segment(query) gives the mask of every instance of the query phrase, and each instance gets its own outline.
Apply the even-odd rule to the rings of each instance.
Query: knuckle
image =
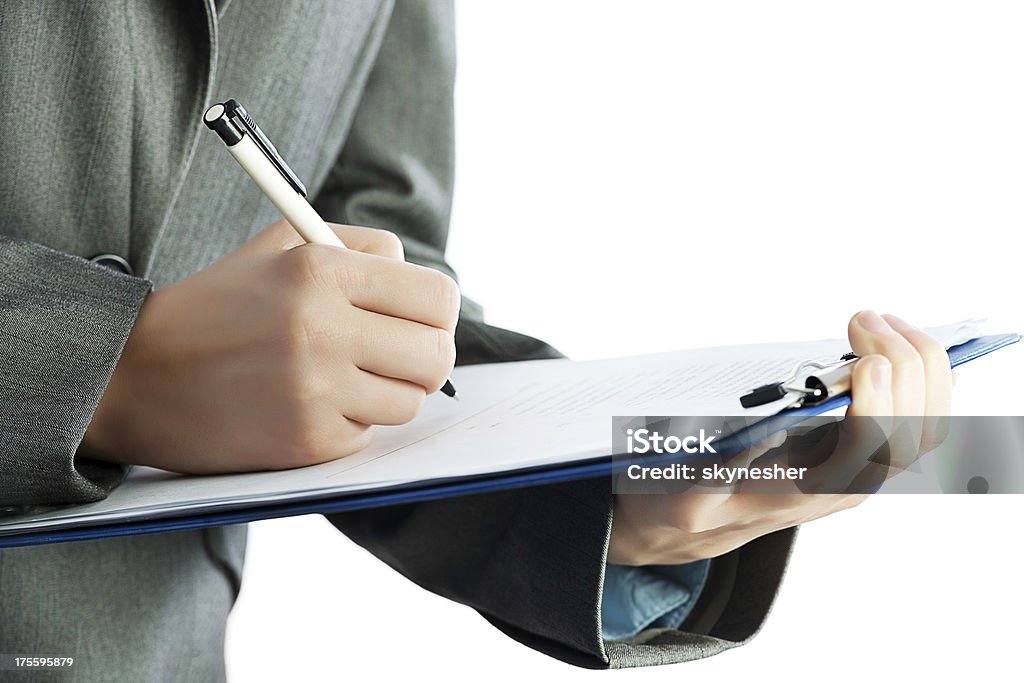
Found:
[[[428,351],[430,361],[428,365],[431,369],[427,378],[428,384],[426,388],[430,391],[435,391],[443,385],[455,364],[456,356],[456,349],[453,335],[445,329],[433,328],[430,334],[430,347]]]
[[[338,338],[338,332],[334,320],[331,316],[322,315],[311,309],[310,305],[302,308],[297,322],[305,348],[311,353],[315,349],[323,349],[325,344],[331,344]]]
[[[862,356],[853,364],[852,372],[855,384],[866,386],[870,384],[870,378],[875,369],[881,370],[892,365],[888,357],[877,353]]]
[[[456,350],[454,336],[447,330],[435,328],[436,357],[440,366],[442,373],[446,375],[451,371],[454,366],[456,358]]]
[[[295,296],[285,303],[280,314],[281,322],[280,327],[283,340],[281,362],[290,364],[289,371],[295,374],[312,375],[311,368],[314,354],[326,343],[332,342],[339,334],[336,318],[324,314],[322,308],[310,297]]]
[[[272,237],[274,245],[281,250],[294,248],[305,243],[304,239],[293,229],[290,223],[283,219],[277,221],[268,228],[268,232]]]
[[[292,360],[292,366],[288,376],[281,384],[280,393],[292,408],[291,413],[295,422],[303,426],[308,426],[314,422],[309,412],[322,401],[330,398],[332,393],[330,383],[323,374],[317,371],[311,355],[306,356]]]
[[[334,450],[332,459],[339,459],[360,451],[367,447],[372,442],[374,435],[374,430],[369,426],[356,423],[349,421],[340,437],[334,440]]]
[[[425,392],[417,388],[408,391],[403,399],[399,417],[402,424],[412,421],[421,411],[425,400]]]
[[[322,285],[325,273],[332,267],[333,255],[320,245],[304,244],[297,247],[287,250],[280,262],[282,266],[284,281],[294,288],[304,291]]]
[[[371,426],[355,422],[342,417],[330,421],[323,429],[318,441],[310,446],[305,457],[304,466],[337,460],[353,454],[367,447],[373,439],[374,433]]]
[[[382,417],[381,424],[390,425],[399,425],[409,423],[418,415],[422,408],[425,400],[425,392],[419,388],[408,387],[392,397],[386,416]]]
[[[376,286],[374,282],[374,272],[360,263],[346,262],[335,269],[334,277],[335,281],[335,291],[347,296],[354,292],[365,290]]]
[[[929,334],[922,332],[917,332],[910,337],[911,341],[922,355],[934,355],[945,354],[945,349],[940,342]]]
[[[949,368],[948,358],[946,350],[942,344],[927,334],[919,334],[912,340],[924,363],[931,367],[944,370]]]
[[[461,294],[459,286],[454,279],[439,271],[433,271],[436,273],[431,284],[431,293],[434,305],[446,322],[447,329],[453,329],[457,321],[461,303]]]
[[[305,275],[307,271],[318,272],[325,267],[329,255],[327,250],[316,244],[303,244],[288,251],[288,253],[296,263],[297,269]]]
[[[305,466],[323,461],[325,452],[330,448],[331,441],[325,437],[326,428],[323,422],[303,404],[292,407],[286,416],[282,418],[275,432],[277,440],[278,461],[284,469]]]
[[[901,337],[894,337],[883,342],[883,353],[890,361],[894,366],[897,365],[908,368],[918,367],[923,371],[923,360],[916,348],[905,339]]]
[[[330,295],[335,300],[339,297],[350,298],[351,293],[360,291],[373,285],[373,279],[376,274],[372,266],[365,261],[365,255],[322,245],[306,244],[287,251],[287,257],[282,260],[283,278],[287,286],[300,296],[309,297]]]
[[[404,246],[399,236],[393,232],[385,230],[377,229],[374,234],[375,241],[376,241],[381,254],[404,260]]]
[[[306,244],[289,251],[288,256],[283,264],[285,283],[295,296],[310,300],[327,297],[336,302],[339,298],[350,300],[353,292],[358,292],[373,284],[372,280],[374,273],[365,261],[358,260],[359,254],[321,245]]]
[[[315,337],[311,335],[313,322],[316,318],[309,309],[309,304],[301,297],[285,297],[275,316],[272,324],[278,335],[275,351],[287,383],[301,375],[310,356],[312,343]]]

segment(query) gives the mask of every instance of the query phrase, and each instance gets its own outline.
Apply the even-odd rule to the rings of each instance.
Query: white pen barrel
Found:
[[[307,242],[341,247],[345,246],[304,197],[296,191],[248,135],[244,135],[238,143],[227,147],[238,163],[274,204],[284,217]]]

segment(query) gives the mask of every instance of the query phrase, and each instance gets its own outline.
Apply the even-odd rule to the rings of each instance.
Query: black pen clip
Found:
[[[241,132],[248,133],[256,144],[294,189],[304,198],[307,194],[307,190],[299,178],[283,159],[275,147],[240,103],[233,99],[229,99],[223,103],[224,111],[223,115]]]

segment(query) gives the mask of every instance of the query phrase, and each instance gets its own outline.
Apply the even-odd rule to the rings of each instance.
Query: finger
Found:
[[[882,316],[888,324],[914,346],[923,362],[926,387],[924,415],[949,415],[951,410],[952,396],[952,374],[947,352],[938,341],[923,331],[910,325],[895,316],[887,314]]]
[[[668,521],[668,526],[690,534],[698,534],[720,528],[735,519],[733,500],[734,495],[720,489],[711,488],[697,484],[685,492],[664,496],[664,505],[667,512],[662,518]]]
[[[847,463],[845,484],[849,484],[859,476],[869,475],[872,481],[884,482],[891,474],[889,467],[892,460],[889,445],[896,424],[893,367],[888,358],[881,355],[868,355],[859,359],[854,366],[851,379],[852,394],[853,400],[843,424],[841,444],[837,451],[840,460]],[[830,490],[837,492],[845,489],[836,483]]]
[[[371,425],[326,411],[316,430],[318,434],[310,437],[300,450],[291,454],[290,458],[286,456],[275,468],[289,468],[306,466],[340,459],[365,448],[372,441],[374,434]]]
[[[270,252],[286,250],[304,244],[304,240],[287,221],[282,219],[272,223],[243,244],[236,252],[249,252],[253,251],[264,252]]]
[[[388,316],[364,311],[356,318],[359,331],[356,343],[350,346],[349,353],[352,362],[363,371],[416,384],[428,393],[438,390],[445,381],[454,366],[455,356],[454,338],[445,330]]]
[[[750,468],[760,458],[771,451],[780,447],[785,443],[787,436],[787,430],[780,430],[769,435],[765,438],[727,460],[724,465],[731,468]],[[743,491],[752,480],[744,480],[735,484],[730,490],[734,492]]]
[[[708,466],[719,465],[732,470],[748,468],[758,459],[773,449],[780,447],[786,441],[787,431],[781,430],[768,434],[751,432],[748,439],[760,439],[740,452],[711,456],[698,462],[696,480],[686,483],[686,491],[688,495],[702,495],[715,494],[724,497],[741,490],[744,482],[738,479],[731,481],[720,479],[705,479],[701,475]]]
[[[404,260],[404,248],[400,238],[395,233],[385,230],[355,226],[332,224],[328,224],[344,243],[346,247],[352,250],[402,261]]]
[[[892,372],[894,411],[896,415],[920,416],[924,414],[926,394],[924,363],[916,348],[877,314],[869,311],[863,311],[852,318],[849,325],[849,336],[854,353],[861,357],[874,354],[884,355],[892,365]]]
[[[461,300],[459,289],[454,280],[434,269],[371,255],[351,254],[350,257],[365,261],[367,266],[360,276],[346,278],[354,285],[346,288],[349,301],[358,308],[443,329],[453,334],[457,323]]]
[[[853,369],[852,378],[853,402],[842,425],[842,435],[835,456],[843,471],[841,479],[832,473],[826,490],[833,492],[848,490],[851,486],[855,491],[875,490],[889,478],[907,466],[917,455],[917,433],[907,431],[900,417],[895,415],[895,402],[891,362],[884,356],[871,354],[858,360]]]
[[[314,279],[329,288],[335,288],[354,306],[364,310],[415,322],[454,332],[458,317],[461,298],[458,286],[451,278],[437,270],[377,255],[314,245],[308,245],[292,251],[296,260],[300,258],[305,261],[292,264],[288,267],[302,268]]]
[[[396,425],[405,424],[415,418],[422,408],[426,393],[422,386],[410,382],[360,371],[348,380],[345,389],[347,399],[341,412],[345,418],[366,425]]]
[[[852,403],[846,415],[851,416],[868,416],[891,417],[895,411],[893,391],[893,368],[888,358],[877,353],[863,356],[854,363],[851,375]]]
[[[762,509],[762,523],[769,522],[776,528],[787,528],[825,515],[830,507],[830,500],[834,497],[827,494],[808,493],[797,490],[788,491],[781,487],[772,490],[758,492],[756,496],[757,503]],[[756,498],[748,493],[744,495],[752,499]]]
[[[851,381],[853,401],[845,419],[839,423],[826,423],[812,430],[791,444],[779,459],[790,466],[804,466],[808,468],[802,480],[795,482],[797,487],[807,494],[844,492],[866,467],[883,479],[888,475],[888,459],[884,449],[891,432],[893,406],[892,367],[887,358],[879,355],[867,355],[854,364],[851,374]],[[874,457],[879,453],[885,455],[876,466]]]
[[[404,260],[404,251],[402,243],[398,236],[388,231],[371,228],[328,223],[328,225],[342,241],[347,249],[397,260]],[[291,249],[307,243],[301,236],[286,220],[277,220],[247,242],[243,249],[257,249],[263,251],[278,251]]]
[[[948,417],[952,411],[953,375],[946,350],[938,341],[920,329],[916,328],[895,316],[886,314],[882,316],[889,324],[916,348],[923,361],[925,374],[926,396],[925,406],[921,421],[921,430],[920,451],[927,452],[933,450],[945,440],[949,429]]]
[[[809,500],[801,511],[802,516],[799,521],[803,523],[815,520],[858,505],[868,498],[868,494],[823,493],[825,494],[813,494],[806,496]]]

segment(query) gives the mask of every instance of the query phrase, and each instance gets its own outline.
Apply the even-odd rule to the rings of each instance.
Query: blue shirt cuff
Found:
[[[605,640],[619,640],[632,637],[649,628],[678,628],[690,613],[706,582],[710,563],[709,559],[678,565],[655,565],[638,567],[608,564],[606,568],[601,610],[602,622],[602,635]]]

